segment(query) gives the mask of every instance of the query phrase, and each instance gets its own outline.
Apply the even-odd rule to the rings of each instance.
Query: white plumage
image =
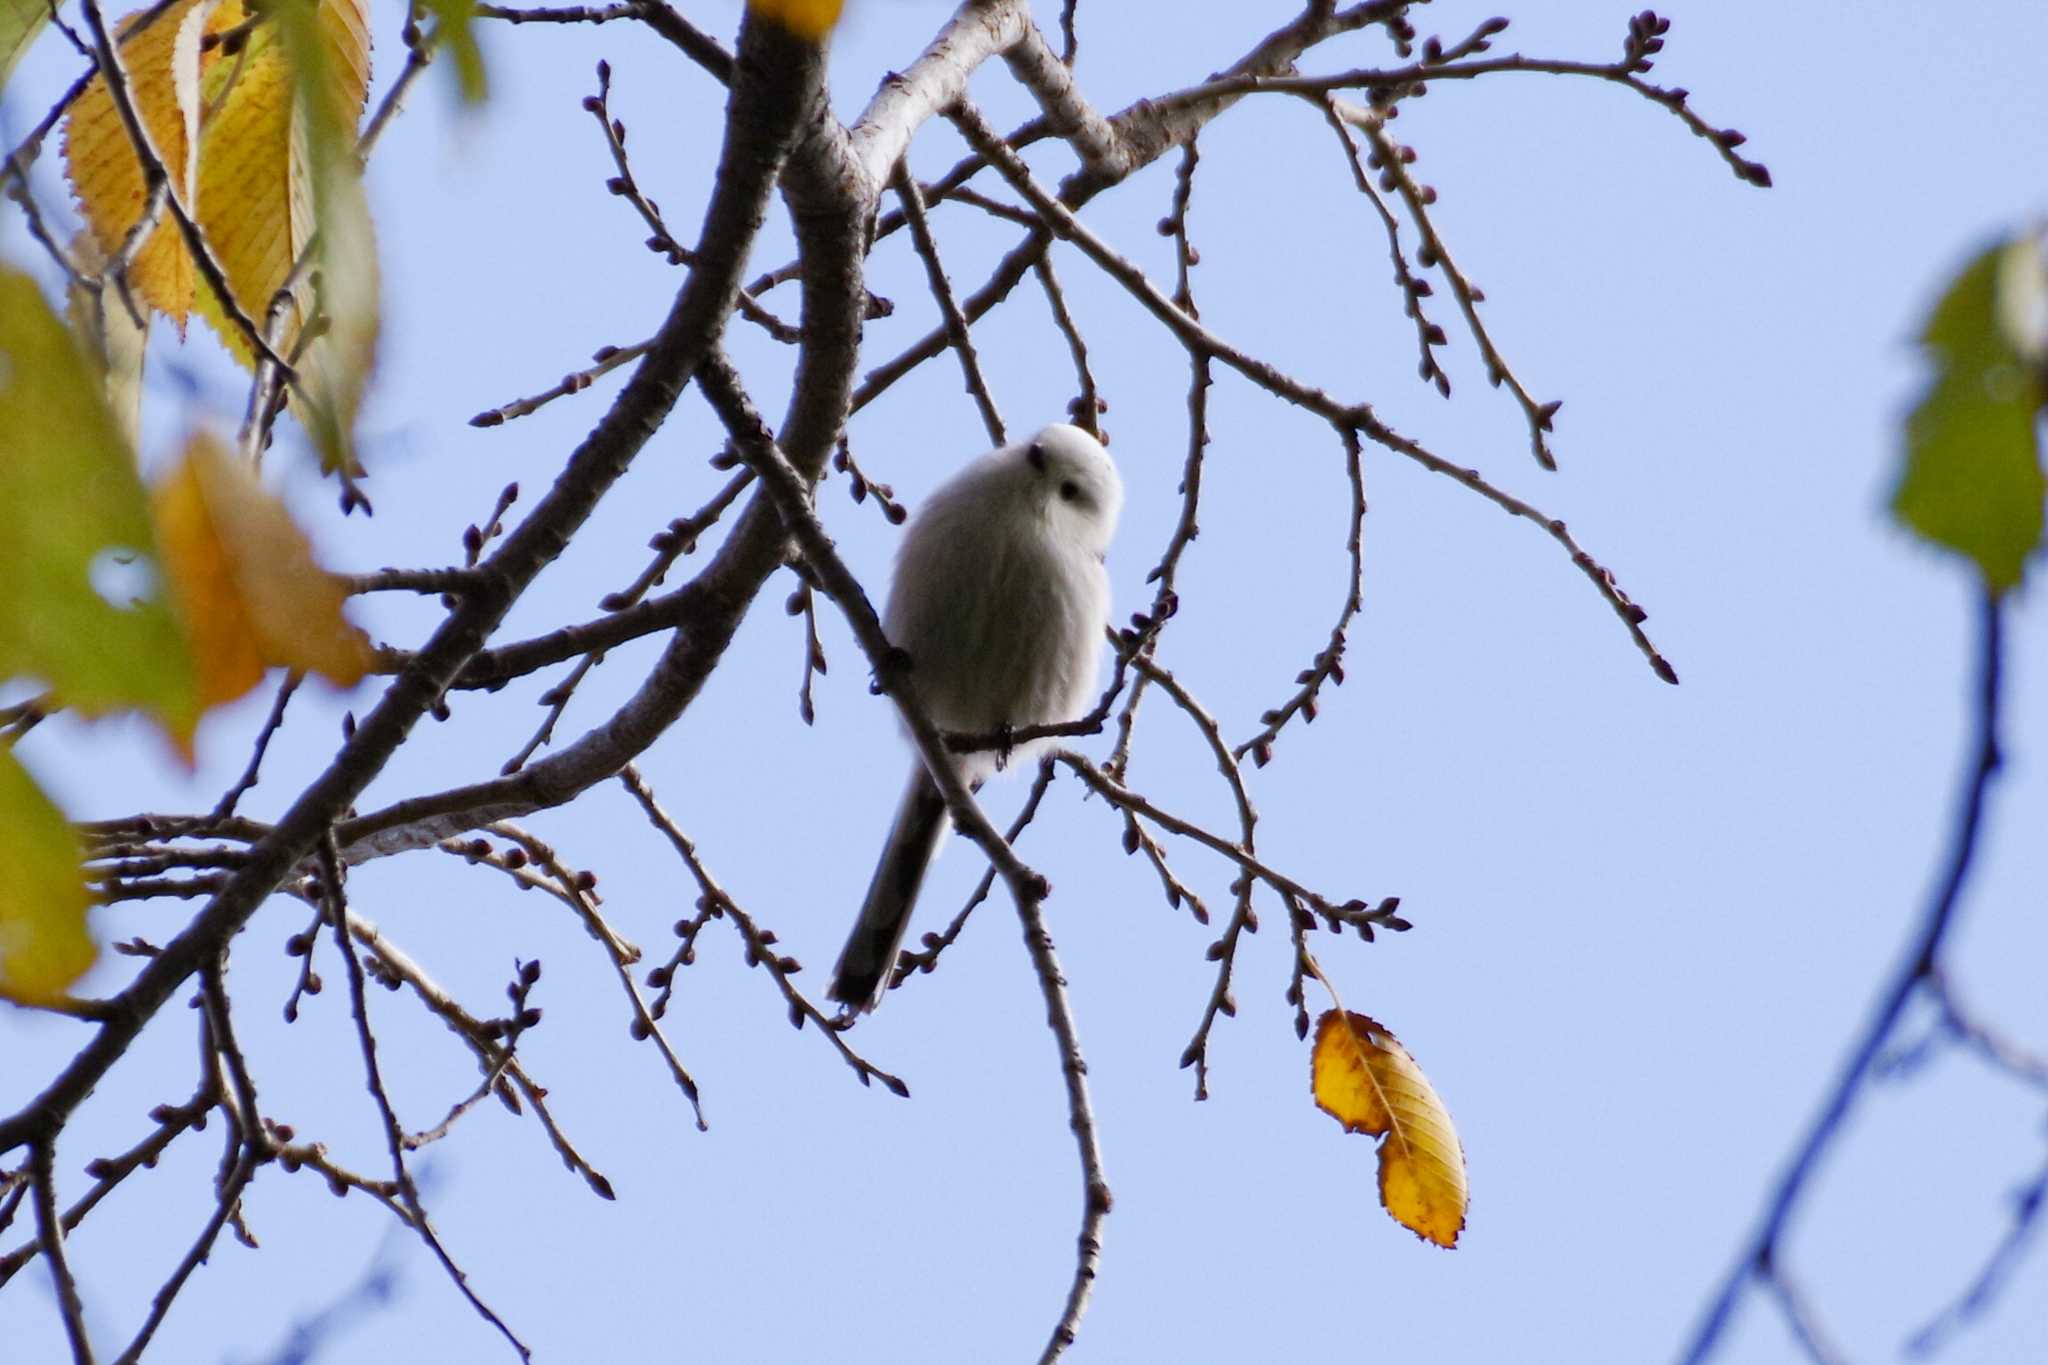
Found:
[[[976,459],[933,493],[905,529],[883,623],[890,642],[908,654],[915,691],[941,731],[982,733],[1075,719],[1093,702],[1110,603],[1103,559],[1121,511],[1122,488],[1114,463],[1096,439],[1072,425],[1059,424]],[[924,872],[951,823],[942,798],[920,760],[915,764],[861,912],[835,970],[830,996],[858,1010],[872,1008],[887,987]],[[985,751],[954,758],[965,781],[975,786],[995,771],[1000,755]],[[1018,745],[1010,761],[1026,758],[1043,743]]]

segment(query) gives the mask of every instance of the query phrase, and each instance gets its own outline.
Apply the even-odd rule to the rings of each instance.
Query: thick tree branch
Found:
[[[743,74],[735,89],[720,173],[698,248],[708,263],[685,282],[651,352],[598,426],[575,452],[556,484],[490,559],[475,591],[465,594],[407,672],[393,683],[333,764],[310,785],[250,853],[250,861],[194,920],[152,960],[117,1000],[119,1012],[34,1101],[0,1123],[0,1152],[51,1138],[183,981],[219,950],[284,878],[306,860],[337,816],[356,799],[544,566],[554,558],[667,414],[687,377],[715,341],[733,303],[748,245],[757,233],[770,191],[798,127],[822,104],[821,54],[769,25],[749,21],[742,32]]]

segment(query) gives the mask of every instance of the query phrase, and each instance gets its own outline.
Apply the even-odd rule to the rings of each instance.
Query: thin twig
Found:
[[[804,663],[799,693],[799,716],[807,726],[815,724],[816,710],[813,690],[814,678],[828,672],[829,665],[818,629],[815,596],[808,584],[803,584],[790,600],[804,620]]]
[[[1040,283],[1056,326],[1066,340],[1076,373],[1078,393],[1068,404],[1070,420],[1101,439],[1100,417],[1107,409],[1107,402],[1101,398],[1091,366],[1087,345],[1068,308],[1064,292],[1049,253],[1039,256],[1033,264],[1033,270]]]
[[[1294,895],[1320,914],[1332,914],[1346,924],[1379,924],[1398,933],[1409,926],[1394,913],[1399,900],[1390,897],[1373,906],[1358,898],[1339,903],[1316,892],[1275,869],[1235,843],[1195,823],[1163,810],[1149,799],[1115,781],[1084,756],[1067,749],[1055,750],[1053,757],[1075,771],[1091,789],[1121,812],[1129,812],[1218,853],[1247,873],[1285,895]]]
[[[1847,1365],[1846,1357],[1835,1347],[1802,1287],[1781,1268],[1774,1266],[1765,1281],[1776,1299],[1797,1343],[1813,1365]]]
[[[469,419],[469,424],[483,429],[531,414],[552,401],[588,389],[596,378],[643,356],[652,345],[651,340],[624,346],[604,346],[594,353],[593,364],[585,369],[568,373],[554,386],[528,397],[516,399],[498,407],[480,412]]]
[[[752,469],[740,468],[715,494],[693,513],[670,521],[649,543],[656,555],[646,568],[626,588],[606,595],[599,604],[607,613],[621,613],[639,601],[654,587],[660,585],[677,559],[694,553],[702,536],[716,525],[727,510],[751,484],[754,477]]]
[[[32,1143],[29,1156],[30,1198],[35,1213],[40,1246],[49,1265],[60,1313],[76,1365],[90,1365],[94,1359],[77,1284],[64,1250],[64,1232],[57,1214],[53,1146],[49,1139]]]
[[[138,1170],[153,1167],[175,1139],[187,1131],[203,1127],[207,1113],[218,1103],[220,1091],[216,1072],[208,1068],[193,1096],[185,1104],[160,1104],[148,1115],[157,1128],[127,1151],[113,1157],[96,1158],[86,1164],[85,1173],[95,1183],[65,1211],[60,1224],[66,1233],[76,1229],[89,1213],[124,1180]],[[24,1243],[0,1258],[0,1287],[4,1287],[21,1268],[43,1252],[43,1244],[38,1238]],[[26,1167],[14,1185],[12,1197],[19,1198],[29,1185]]]
[[[1364,572],[1362,540],[1367,507],[1362,468],[1362,451],[1355,430],[1340,426],[1350,493],[1347,542],[1349,569],[1346,596],[1325,647],[1315,656],[1309,667],[1297,675],[1298,690],[1279,707],[1266,711],[1260,718],[1264,727],[1258,734],[1236,746],[1232,752],[1238,759],[1250,754],[1261,768],[1270,760],[1274,741],[1293,717],[1299,715],[1306,724],[1317,718],[1320,692],[1327,683],[1341,686],[1344,680],[1343,658],[1347,645],[1347,631],[1363,605]]]
[[[1443,81],[1463,81],[1504,73],[1528,73],[1592,78],[1624,86],[1674,114],[1696,135],[1711,143],[1739,179],[1763,189],[1772,185],[1769,169],[1736,153],[1747,139],[1734,130],[1717,128],[1696,114],[1687,102],[1688,90],[1661,87],[1641,78],[1640,67],[1629,61],[1605,64],[1533,58],[1512,54],[1478,61],[1433,64],[1426,61],[1399,68],[1354,70],[1325,76],[1288,76],[1253,74],[1227,76],[1149,100],[1149,108],[1156,116],[1226,98],[1256,93],[1281,93],[1318,98],[1340,89],[1398,91],[1404,87]]]
[[[352,595],[382,592],[409,592],[425,595],[440,595],[461,593],[474,586],[477,576],[473,566],[427,569],[408,569],[386,568],[371,573],[348,576],[342,580],[343,588]]]
[[[1256,931],[1258,923],[1253,904],[1254,881],[1250,872],[1242,869],[1232,883],[1233,911],[1220,936],[1209,945],[1208,956],[1217,963],[1217,975],[1198,1026],[1181,1056],[1180,1067],[1195,1069],[1195,1100],[1207,1099],[1208,1038],[1219,1016],[1236,1014],[1232,986],[1238,945],[1243,934]],[[1240,756],[1231,751],[1216,720],[1171,673],[1157,666],[1148,656],[1134,661],[1143,679],[1157,684],[1198,727],[1236,804],[1239,827],[1238,846],[1248,854],[1254,852],[1258,815],[1244,782]],[[1299,919],[1291,916],[1290,928],[1296,952],[1286,999],[1295,1009],[1297,1035],[1306,1035],[1307,1018],[1301,979],[1308,960]],[[1168,886],[1170,902],[1175,888],[1193,901],[1198,922],[1208,924],[1207,909],[1169,873],[1162,848],[1152,856]],[[1127,830],[1139,830],[1150,851],[1158,846],[1139,827],[1135,813],[1126,809]],[[1295,900],[1282,892],[1292,911]]]
[[[216,1203],[205,1224],[170,1277],[153,1297],[149,1313],[128,1346],[117,1360],[116,1365],[134,1365],[160,1325],[187,1279],[207,1259],[220,1232],[238,1213],[240,1199],[263,1155],[263,1148],[245,1141],[240,1143],[238,1153],[216,1196]]]
[[[1444,460],[1382,422],[1366,404],[1348,405],[1229,344],[1182,311],[1125,258],[1116,253],[1040,185],[1020,157],[998,143],[988,124],[970,105],[957,105],[949,115],[967,138],[1032,203],[1062,237],[1073,242],[1171,330],[1189,348],[1217,358],[1255,384],[1340,426],[1355,428],[1371,440],[1473,490],[1508,513],[1531,521],[1561,545],[1616,613],[1659,679],[1676,684],[1677,674],[1641,629],[1648,614],[1622,591],[1612,573],[1579,546],[1562,521],[1495,487],[1475,470]]]
[[[286,708],[304,676],[302,671],[295,669],[288,671],[279,685],[271,710],[256,738],[249,761],[240,777],[223,795],[207,818],[218,821],[232,816],[241,798],[258,783],[261,766],[270,743],[283,721]]]
[[[626,125],[610,113],[610,63],[601,60],[598,64],[599,94],[585,98],[584,106],[598,121],[618,174],[606,183],[609,191],[627,200],[651,231],[645,247],[676,265],[698,266],[696,253],[681,243],[668,229],[658,206],[643,193],[632,170],[626,150]],[[734,301],[740,315],[762,327],[772,338],[785,344],[795,344],[802,339],[802,330],[779,319],[742,286]]]
[[[833,457],[832,467],[849,475],[849,495],[856,504],[865,503],[871,496],[888,524],[900,526],[908,520],[908,511],[896,497],[893,486],[874,479],[861,467],[853,455],[849,438],[842,433]]]
[[[1548,440],[1560,402],[1535,399],[1499,351],[1477,310],[1483,296],[1457,265],[1427,208],[1437,198],[1433,187],[1417,184],[1408,168],[1414,157],[1413,149],[1398,145],[1386,130],[1384,119],[1369,114],[1351,120],[1364,134],[1381,169],[1381,184],[1399,194],[1421,238],[1418,261],[1437,270],[1449,285],[1469,331],[1479,349],[1490,385],[1507,386],[1521,407],[1530,436],[1532,453],[1541,467],[1552,471],[1558,466]],[[1422,328],[1425,342],[1441,339],[1441,330],[1421,320],[1417,309],[1418,325]],[[1436,364],[1425,348],[1425,368]],[[1447,379],[1439,387],[1447,394]]]
[[[966,387],[975,402],[993,446],[1007,444],[1005,428],[985,380],[968,329],[942,265],[926,216],[924,201],[916,180],[910,174],[907,161],[899,162],[892,180],[917,252],[925,268],[929,288],[941,312],[951,346],[958,355]]]
[[[536,700],[547,709],[544,719],[521,747],[501,765],[500,775],[508,775],[521,769],[539,748],[552,740],[556,727],[575,691],[588,674],[605,659],[605,652],[600,650],[585,654],[565,679],[550,686]]]
[[[1925,984],[1940,1009],[1942,1028],[1971,1051],[2006,1075],[2040,1090],[2048,1091],[2048,1057],[2026,1049],[1993,1029],[1964,1006],[1946,970],[1938,967],[1929,976]]]
[[[231,880],[226,873],[205,875],[187,879],[169,878],[146,878],[122,881],[89,879],[87,885],[95,903],[108,904],[137,900],[164,898],[188,899],[216,894]]]
[[[374,111],[358,138],[357,147],[358,158],[365,161],[390,124],[401,110],[413,86],[433,59],[437,48],[438,29],[431,35],[423,35],[411,17],[401,31],[407,50],[407,60]]]
[[[990,894],[997,876],[993,865],[984,872],[975,890],[943,931],[923,934],[920,951],[906,950],[899,954],[890,989],[898,989],[914,975],[933,971],[942,952],[957,940],[973,912]],[[1053,762],[1042,760],[1021,808],[1004,835],[1005,841],[1012,845],[1035,818],[1040,805],[1056,773]]]
[[[865,1086],[875,1078],[893,1093],[907,1099],[909,1087],[899,1078],[865,1060],[844,1041],[843,1032],[796,987],[791,978],[799,968],[795,960],[774,951],[775,935],[760,928],[747,912],[718,883],[698,855],[695,845],[661,806],[636,765],[629,764],[619,773],[620,780],[650,821],[683,860],[712,910],[730,920],[746,942],[749,965],[764,966],[785,999],[793,1026],[801,1029],[806,1021],[814,1022]]]
[[[722,83],[731,84],[734,57],[723,46],[693,25],[664,0],[626,0],[611,5],[516,8],[487,3],[477,5],[477,17],[501,20],[516,26],[529,23],[552,24],[603,24],[620,19],[633,19],[647,24]]]
[[[2003,1237],[1986,1258],[1982,1268],[1960,1295],[1907,1341],[1906,1351],[1914,1355],[1930,1355],[1937,1351],[1948,1336],[1985,1311],[1993,1303],[2012,1271],[2016,1268],[2043,1219],[2044,1209],[2048,1209],[2048,1165],[2044,1165],[2027,1184],[2012,1193],[2012,1219]]]
[[[593,901],[588,875],[573,873],[562,865],[551,847],[534,836],[504,821],[485,826],[489,831],[514,840],[558,882],[566,900],[584,922],[586,930],[606,948],[607,954],[632,1008],[631,1035],[638,1040],[654,1040],[676,1084],[691,1107],[699,1131],[707,1130],[699,1089],[640,994],[630,969],[640,958],[640,951],[620,938],[598,914]]]
[[[1199,534],[1198,518],[1206,454],[1211,438],[1208,426],[1208,394],[1214,380],[1208,354],[1192,347],[1188,351],[1190,380],[1187,403],[1188,446],[1179,487],[1181,502],[1179,517],[1160,557],[1146,578],[1155,585],[1151,615],[1163,621],[1177,610],[1177,572],[1181,558]],[[1188,223],[1192,205],[1195,173],[1200,161],[1199,138],[1188,139],[1176,170],[1171,210],[1162,226],[1176,244],[1176,288],[1171,302],[1193,320],[1201,317],[1192,288],[1192,271],[1200,256],[1191,242]],[[1125,779],[1134,737],[1136,717],[1149,683],[1142,672],[1117,716],[1117,739],[1104,768],[1118,782]]]
[[[1087,1080],[1087,1070],[1063,974],[1037,897],[1019,897],[1016,902],[1023,934],[1047,1008],[1047,1020],[1058,1046],[1067,1096],[1069,1120],[1080,1159],[1083,1191],[1082,1218],[1077,1240],[1076,1263],[1066,1302],[1040,1358],[1041,1365],[1057,1360],[1073,1343],[1090,1298],[1101,1260],[1103,1227],[1114,1200],[1105,1175]]]
[[[475,1311],[500,1332],[524,1360],[531,1360],[530,1350],[495,1311],[479,1297],[434,1230],[405,1160],[404,1133],[382,1078],[375,1035],[368,1020],[364,971],[350,930],[342,883],[344,870],[332,831],[318,845],[322,893],[337,944],[347,967],[352,1014],[365,1067],[365,1081],[381,1119],[397,1191],[414,1228]]]
[[[380,968],[409,988],[423,1005],[473,1050],[485,1075],[503,1073],[534,1112],[550,1142],[567,1168],[579,1174],[596,1194],[608,1200],[616,1198],[609,1180],[586,1160],[558,1126],[546,1103],[547,1092],[532,1079],[519,1059],[507,1052],[491,1035],[487,1025],[464,1008],[376,925],[351,911],[348,928],[357,941],[374,954]],[[518,1112],[517,1104],[507,1106]]]
[[[1431,285],[1412,270],[1400,238],[1400,223],[1376,190],[1334,96],[1322,100],[1324,116],[1338,139],[1358,191],[1374,209],[1386,236],[1396,282],[1403,294],[1404,312],[1415,324],[1419,354],[1418,373],[1425,382],[1432,383],[1442,397],[1450,397],[1452,382],[1435,356],[1434,348],[1449,341],[1443,328],[1428,318],[1421,301],[1434,293]]]

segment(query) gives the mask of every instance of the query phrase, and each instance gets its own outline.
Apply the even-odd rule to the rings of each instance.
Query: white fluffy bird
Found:
[[[914,688],[940,731],[984,733],[1075,720],[1093,699],[1110,608],[1104,557],[1121,512],[1122,486],[1115,466],[1100,442],[1074,425],[1058,424],[977,458],[932,494],[909,524],[901,543],[883,625],[891,643],[908,654]],[[835,968],[830,996],[857,1011],[873,1008],[889,983],[924,874],[951,822],[944,800],[920,758],[913,769],[857,921]],[[952,757],[964,780],[974,788],[997,769],[999,754],[985,751]],[[1028,755],[1037,745],[1013,749],[1011,759]]]

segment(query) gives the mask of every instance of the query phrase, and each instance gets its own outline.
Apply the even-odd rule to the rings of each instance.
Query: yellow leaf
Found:
[[[197,197],[198,217],[244,311],[261,325],[296,259],[312,239],[317,225],[303,118],[296,96],[298,79],[280,22],[299,22],[303,8],[290,5],[271,22],[257,24],[240,54],[211,63],[202,82],[203,98],[212,113],[202,137]],[[361,0],[322,0],[318,7],[317,52],[329,101],[322,107],[341,136],[352,139],[370,84],[367,12]],[[201,310],[239,361],[253,369],[255,354],[209,299],[200,299]],[[303,322],[303,308],[294,309],[278,339],[287,354]],[[244,0],[223,0],[220,13],[232,24],[244,21]]]
[[[202,80],[202,96],[209,115],[202,134],[195,212],[239,306],[261,328],[300,248],[311,235],[310,222],[294,223],[290,187],[292,74],[272,23],[261,23],[250,30],[240,52],[209,64]],[[201,293],[197,309],[240,363],[253,369],[255,353],[210,294]],[[241,0],[224,0],[218,13],[233,26],[248,21]],[[279,347],[288,353],[299,324],[294,312],[279,336]]]
[[[0,680],[29,676],[54,690],[64,704],[91,716],[131,705],[152,713],[180,744],[188,742],[198,717],[193,660],[163,590],[146,495],[134,463],[87,360],[29,277],[0,267],[0,585]]]
[[[1467,1195],[1463,1153],[1448,1112],[1414,1059],[1392,1034],[1366,1015],[1331,1009],[1320,1017],[1312,1054],[1311,1081],[1315,1103],[1348,1130],[1384,1138],[1378,1149],[1381,1206],[1397,1221],[1427,1241],[1452,1249],[1465,1223]]]
[[[273,21],[255,21],[241,0],[181,0],[143,27],[146,10],[124,19],[123,60],[139,111],[182,199],[193,212],[244,313],[261,323],[293,262],[313,236],[314,220],[302,167],[294,167],[294,74]],[[64,148],[73,189],[105,255],[116,253],[147,201],[140,163],[103,83],[95,79],[66,118]],[[242,363],[253,366],[254,354],[207,289],[197,289],[197,270],[167,214],[134,260],[131,277],[147,301],[183,322],[196,305]],[[331,102],[339,122],[352,131],[366,99],[369,77],[367,14],[362,0],[322,0],[318,15]],[[289,316],[281,340],[286,347],[295,339],[301,319]],[[201,37],[231,34],[240,41],[201,48]]]
[[[245,312],[261,321],[298,260],[318,235],[311,289],[303,278],[296,286],[276,338],[288,353],[311,315],[322,327],[300,356],[291,403],[329,470],[354,470],[352,430],[374,357],[378,326],[376,249],[353,142],[369,82],[369,34],[362,0],[322,0],[317,9],[286,6],[255,31],[236,71],[215,69],[207,84],[208,105],[220,107],[205,136],[200,173],[200,215]],[[203,298],[200,308],[243,364],[254,367],[254,352]],[[244,0],[225,0],[224,10],[239,10]]]
[[[374,356],[378,319],[374,243],[353,142],[368,92],[370,43],[366,0],[329,0],[254,8],[245,0],[176,0],[146,25],[132,15],[121,47],[136,103],[181,198],[193,214],[241,312],[263,327],[276,301],[284,310],[273,336],[280,351],[290,354],[312,315],[321,318],[321,333],[302,356],[305,371],[293,391],[294,406],[330,469],[352,466],[352,427]],[[65,152],[74,190],[104,256],[116,254],[147,202],[141,164],[102,82],[92,83],[66,119]],[[254,369],[256,352],[211,289],[200,289],[194,262],[167,216],[151,233],[129,272],[143,299],[183,322],[195,307],[241,363]],[[277,297],[318,233],[317,260],[284,301]]]
[[[166,574],[199,661],[201,700],[208,707],[237,698],[255,686],[268,666],[283,666],[319,674],[340,687],[353,686],[367,671],[372,658],[366,638],[345,620],[342,609],[347,596],[343,585],[314,562],[309,545],[281,503],[264,489],[250,468],[203,434],[191,437],[180,465],[155,488],[154,510]]]
[[[88,897],[82,866],[82,849],[71,825],[6,748],[0,748],[0,866],[7,870],[0,878],[0,997],[31,1004],[54,1003],[91,966],[97,951],[84,926]]]
[[[750,9],[757,15],[775,22],[800,38],[813,43],[821,42],[831,33],[841,16],[844,0],[750,0]]]
[[[217,0],[180,0],[143,27],[144,11],[124,18],[119,46],[134,105],[182,201],[189,204],[200,140],[201,37],[215,13]],[[142,164],[104,80],[96,76],[66,115],[62,148],[72,189],[104,256],[112,259],[138,221],[147,200]],[[129,279],[148,303],[173,317],[182,329],[194,299],[196,272],[175,224],[166,210],[132,263]]]

